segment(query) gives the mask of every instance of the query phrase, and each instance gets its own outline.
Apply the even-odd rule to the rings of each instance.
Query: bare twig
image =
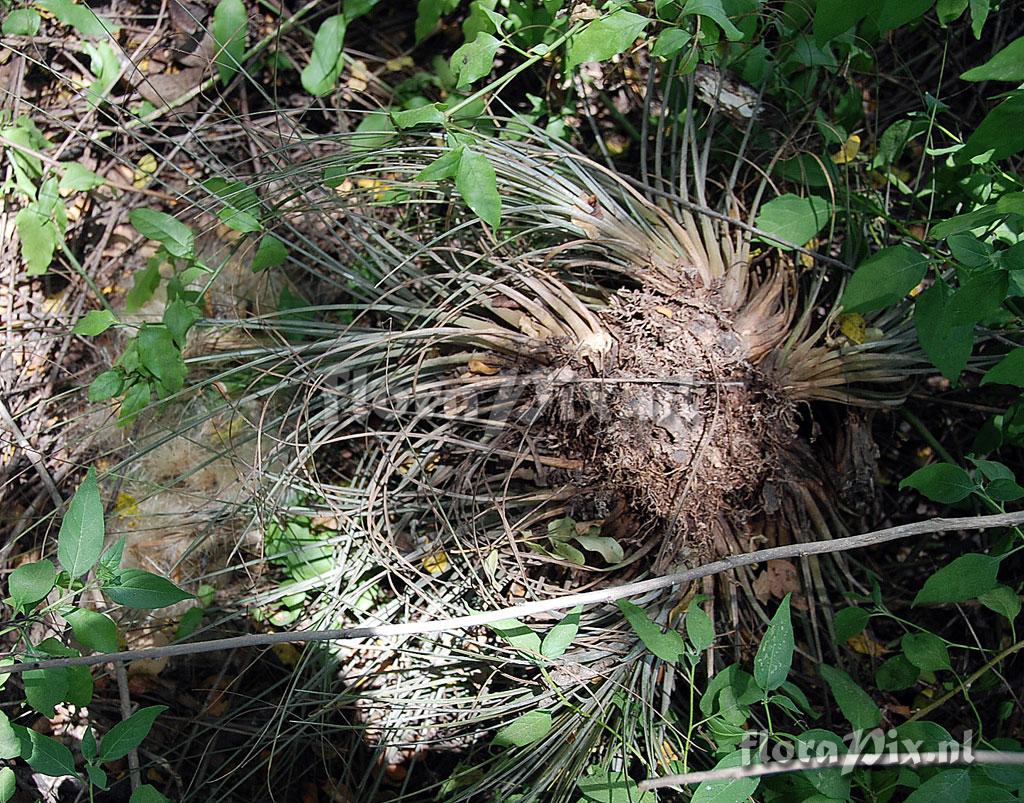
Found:
[[[956,750],[895,755],[889,753],[833,755],[711,770],[653,778],[640,782],[639,788],[644,791],[674,786],[692,785],[710,781],[733,780],[752,777],[761,777],[793,772],[838,768],[850,770],[856,767],[905,766],[924,766],[968,764],[993,765],[1024,765],[1024,752],[985,751],[964,748]]]
[[[1024,524],[1024,511],[985,516],[932,519],[827,541],[791,544],[728,557],[685,571],[603,589],[530,602],[491,611],[445,619],[375,625],[371,624],[333,630],[254,634],[195,643],[178,643],[160,647],[93,655],[17,663],[3,668],[5,674],[18,673],[30,670],[189,655],[290,642],[309,642],[418,635],[456,631],[489,624],[512,618],[520,618],[583,606],[607,603],[691,582],[698,579],[756,563],[845,551],[926,534],[962,530],[983,530]]]
[[[120,707],[122,720],[127,720],[132,714],[132,708],[129,685],[126,667],[123,662],[116,662],[115,667],[115,673],[118,687]],[[128,754],[128,762],[131,788],[134,793],[141,785],[141,778],[138,749],[134,747]]]

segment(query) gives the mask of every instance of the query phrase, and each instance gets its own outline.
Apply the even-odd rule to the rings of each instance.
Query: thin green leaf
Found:
[[[501,207],[501,198],[498,192],[496,176],[493,166],[484,154],[466,148],[460,158],[456,176],[456,187],[468,206],[486,223],[494,229],[500,225]]]
[[[900,245],[881,250],[860,265],[848,282],[840,301],[846,313],[870,312],[899,302],[924,279],[928,263],[927,258],[908,246]]]
[[[14,771],[9,767],[3,767],[0,771],[0,803],[6,803],[11,800],[17,790],[16,777]]]
[[[187,258],[194,255],[194,236],[189,227],[170,215],[146,208],[136,208],[130,212],[129,217],[131,223],[143,236],[161,243],[173,257]]]
[[[923,782],[906,797],[905,803],[958,803],[971,799],[971,777],[967,769],[954,768],[941,770],[937,773]]]
[[[722,30],[728,40],[737,41],[743,38],[743,34],[731,21],[725,11],[722,0],[687,0],[682,12],[683,16],[694,14],[706,17],[714,21]]]
[[[772,235],[797,246],[803,246],[811,240],[828,224],[831,214],[831,204],[825,199],[815,196],[801,197],[787,193],[764,204],[754,224],[769,236],[758,235],[769,244],[784,248],[791,247],[771,238]]]
[[[1010,385],[1018,387],[1024,387],[1024,348],[1016,348],[1008,354],[993,367],[986,372],[981,381],[981,385],[992,384]]]
[[[98,652],[115,652],[119,649],[116,624],[110,617],[99,612],[87,609],[77,609],[65,614],[64,618],[70,623],[75,637],[83,646]]]
[[[542,641],[538,634],[525,624],[515,619],[510,619],[488,624],[488,628],[510,643],[514,647],[521,650],[534,653],[541,652]]]
[[[12,571],[8,579],[8,589],[12,602],[21,609],[25,610],[46,597],[53,588],[55,584],[57,573],[53,563],[48,558],[33,562],[23,564]]]
[[[917,470],[900,482],[899,489],[910,488],[916,489],[933,501],[949,504],[954,504],[966,498],[976,489],[977,485],[967,472],[958,466],[947,463],[936,463]]]
[[[0,711],[0,759],[11,759],[20,757],[21,749],[21,744],[12,727],[8,716],[4,713]]]
[[[98,559],[102,551],[105,530],[104,513],[97,483],[95,469],[90,467],[83,482],[76,491],[62,522],[58,537],[58,561],[74,580],[90,570]]]
[[[462,45],[452,54],[450,66],[452,73],[458,77],[457,89],[465,89],[476,81],[488,75],[491,71],[496,52],[501,46],[501,42],[487,32],[479,32],[473,40]]]
[[[550,711],[544,710],[536,710],[525,713],[498,731],[492,741],[493,746],[514,746],[518,747],[534,743],[545,737],[552,727],[552,716]]]
[[[1011,588],[1003,585],[998,585],[992,589],[979,595],[978,600],[987,608],[1005,617],[1012,622],[1020,613],[1022,604],[1020,595]]]
[[[676,663],[685,653],[685,645],[681,634],[673,629],[664,632],[660,626],[652,621],[644,610],[632,603],[625,600],[619,600],[617,604],[628,622],[644,644],[655,656],[669,663]]]
[[[261,238],[252,262],[251,270],[255,273],[284,264],[288,254],[287,248],[281,240],[269,234]]]
[[[913,605],[952,603],[967,601],[996,588],[1000,557],[970,552],[955,559],[929,577],[913,601]]]
[[[107,763],[125,757],[130,752],[141,744],[149,733],[157,716],[169,708],[165,705],[156,705],[140,709],[124,720],[114,725],[101,741],[98,762]]]
[[[984,64],[967,71],[960,77],[966,81],[1011,81],[1018,83],[1024,80],[1024,35],[1009,44],[987,60]]]
[[[688,637],[696,650],[700,652],[708,648],[713,644],[715,636],[714,625],[707,613],[696,603],[691,602],[688,607],[685,619],[685,625]]]
[[[103,587],[103,593],[112,600],[129,608],[150,609],[162,608],[193,597],[166,579],[142,570],[132,568],[123,570],[118,581]]]
[[[9,12],[0,27],[0,33],[9,36],[35,36],[39,29],[41,24],[41,17],[35,10],[28,8],[18,8]]]
[[[88,336],[94,336],[100,334],[116,323],[117,319],[111,311],[106,309],[102,310],[92,310],[82,317],[75,326],[73,330],[76,334]]]
[[[106,179],[76,162],[62,163],[64,174],[59,181],[59,190],[64,191],[87,191],[106,184]]]
[[[787,678],[791,668],[795,644],[790,611],[790,602],[791,594],[787,594],[774,615],[762,640],[754,659],[754,680],[765,693],[778,688]]]
[[[540,649],[541,654],[550,659],[558,658],[564,654],[578,634],[582,608],[578,606],[567,614],[547,632],[543,640]]]
[[[219,77],[222,83],[226,83],[232,79],[238,71],[244,57],[248,22],[248,16],[243,0],[220,0],[215,8],[211,32],[217,49],[215,57]]]
[[[620,9],[591,21],[587,26],[572,37],[567,45],[566,72],[571,71],[581,63],[605,61],[629,49],[651,21],[648,17]]]
[[[165,797],[154,787],[148,784],[144,784],[134,791],[131,796],[129,803],[170,803],[170,801]]]
[[[38,0],[37,5],[50,12],[59,21],[74,28],[80,34],[87,37],[104,37],[115,34],[120,30],[104,18],[97,15],[88,5],[70,0]]]
[[[949,326],[949,309],[953,295],[945,284],[937,283],[920,294],[915,301],[914,322],[919,341],[927,356],[946,378],[956,382],[964,369],[973,349],[973,325]]]
[[[751,797],[759,785],[760,779],[756,777],[703,782],[698,786],[689,803],[742,803]],[[743,766],[747,761],[749,751],[738,750],[724,757],[715,765],[714,769],[725,769]]]
[[[329,94],[335,87],[338,78],[344,66],[344,57],[343,48],[347,25],[346,16],[339,14],[328,18],[322,23],[315,36],[309,64],[301,71],[301,80],[303,88],[314,97],[319,97]]]
[[[855,729],[871,730],[881,722],[882,713],[870,696],[859,687],[847,673],[823,663],[819,668],[819,672],[829,687],[843,715]]]
[[[26,729],[14,726],[23,736],[23,741],[27,740],[29,744],[27,751],[23,743],[22,756],[36,772],[55,777],[67,775],[77,777],[74,758],[71,752],[65,745],[53,738],[42,734],[32,729]]]
[[[851,638],[863,632],[870,618],[870,614],[864,608],[850,607],[841,610],[836,613],[833,624],[834,628],[836,643],[841,645],[846,643]]]
[[[947,645],[942,639],[932,633],[924,632],[920,633],[908,633],[902,637],[901,646],[907,658],[914,666],[926,671],[935,671],[951,669]]]

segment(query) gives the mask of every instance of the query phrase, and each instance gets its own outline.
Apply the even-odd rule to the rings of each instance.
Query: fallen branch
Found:
[[[1024,752],[984,751],[964,748],[958,750],[894,755],[889,753],[833,755],[703,771],[653,778],[640,782],[639,788],[643,791],[715,781],[735,780],[752,777],[762,777],[800,771],[811,771],[833,768],[852,770],[857,767],[906,766],[914,767],[944,765],[949,766],[961,764],[998,765],[1024,765]]]
[[[4,674],[60,667],[97,665],[111,662],[161,658],[271,645],[287,642],[308,642],[421,635],[467,629],[513,618],[520,618],[583,606],[602,604],[667,588],[756,563],[846,551],[920,535],[959,530],[983,530],[1024,524],[1024,511],[975,517],[937,518],[838,539],[780,546],[727,557],[699,567],[642,581],[543,600],[538,600],[496,610],[446,619],[376,625],[364,625],[332,630],[254,634],[208,641],[179,643],[158,647],[84,656],[23,662],[3,667]],[[4,658],[19,658],[14,653]]]

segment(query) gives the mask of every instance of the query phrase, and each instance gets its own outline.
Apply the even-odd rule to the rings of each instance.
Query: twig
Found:
[[[936,518],[857,535],[825,541],[792,544],[724,558],[705,565],[681,572],[613,587],[530,602],[491,611],[445,619],[377,625],[363,625],[333,630],[253,634],[195,643],[179,643],[158,647],[84,656],[23,662],[3,667],[3,675],[33,670],[189,655],[292,642],[306,642],[422,635],[468,629],[512,618],[520,618],[583,606],[607,603],[691,582],[698,579],[756,563],[851,550],[925,534],[961,530],[983,530],[1024,524],[1024,511],[972,517]],[[21,657],[11,654],[2,657]]]
[[[970,686],[994,667],[1013,654],[1024,648],[1024,641],[1020,641],[1005,649],[996,655],[989,661],[967,677],[964,681],[913,714],[907,721],[912,722],[926,716],[960,693],[966,694]]]
[[[1024,765],[1024,752],[984,751],[961,748],[957,750],[896,755],[888,753],[834,755],[727,768],[651,778],[639,783],[640,790],[645,791],[674,786],[692,785],[710,781],[733,780],[752,777],[761,777],[793,772],[833,768],[852,769],[856,767],[901,766],[926,766],[968,764],[991,765]]]
[[[122,662],[115,662],[115,672],[119,694],[119,698],[122,720],[127,720],[132,714],[132,709],[126,665]],[[138,749],[134,748],[127,754],[131,788],[134,793],[141,785],[141,778]]]

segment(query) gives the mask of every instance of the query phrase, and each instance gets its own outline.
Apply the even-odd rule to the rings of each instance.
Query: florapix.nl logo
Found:
[[[748,731],[739,745],[742,757],[741,765],[797,762],[814,766],[838,767],[844,775],[858,768],[869,768],[874,765],[965,764],[973,763],[974,733],[970,730],[965,731],[962,740],[925,740],[902,735],[896,730],[873,729],[869,731],[856,730],[842,737],[825,730],[813,731],[788,739],[762,731]]]

